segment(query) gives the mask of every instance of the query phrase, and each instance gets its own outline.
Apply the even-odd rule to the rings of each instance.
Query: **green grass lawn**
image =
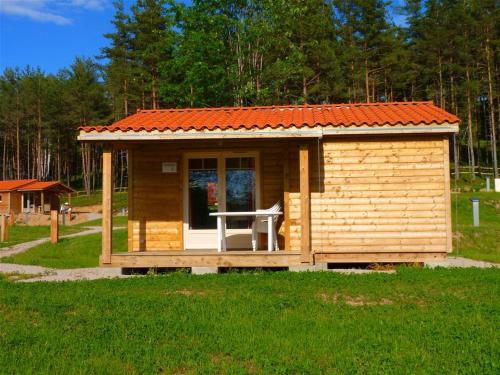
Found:
[[[17,244],[34,240],[46,237],[50,237],[50,226],[36,226],[18,225],[9,226],[9,241],[4,242],[0,242],[0,252],[4,248],[12,246]],[[76,226],[64,226],[60,225],[60,233],[59,231],[60,236],[74,233],[79,232],[83,230],[83,228]]]
[[[82,206],[100,205],[102,202],[102,192],[95,192],[88,196],[86,195],[81,195],[77,197],[71,197],[71,205],[75,207]],[[118,209],[128,206],[128,192],[115,192],[113,195],[113,208]]]
[[[116,227],[120,226],[121,227],[126,227],[128,223],[128,217],[126,216],[114,216],[113,219],[113,226]],[[102,219],[95,219],[97,220],[88,221],[77,225],[80,226],[84,226],[82,227],[89,226],[101,226],[102,224]]]
[[[1,259],[3,263],[11,263],[42,266],[53,268],[72,268],[97,267],[99,262],[99,258],[101,251],[101,233],[72,238],[62,239],[56,244],[44,243],[25,252]],[[113,252],[119,252],[127,251],[127,230],[115,230],[113,233]]]
[[[476,193],[468,193],[452,194],[452,214],[454,237],[454,254],[470,258],[500,263],[500,193],[474,192]],[[470,201],[471,196],[480,198],[480,227],[472,227],[472,204]]]
[[[271,373],[414,374],[445,374],[454,373],[499,374],[500,367],[500,269],[420,269],[402,268],[395,274],[343,275],[328,273],[257,273],[196,276],[179,273],[158,277],[80,282],[19,284],[0,280],[0,354],[0,367],[2,373],[121,374]]]
[[[21,243],[35,240],[46,237],[50,237],[50,226],[47,225],[43,226],[31,226],[16,224],[18,225],[9,226],[9,241],[4,242],[0,242],[0,251],[5,248]],[[60,236],[76,233],[84,230],[88,226],[101,226],[102,222],[101,218],[75,225],[67,226],[60,225],[59,229],[60,231]],[[128,218],[125,216],[117,216],[113,218],[113,223],[115,227],[122,226],[126,227]]]

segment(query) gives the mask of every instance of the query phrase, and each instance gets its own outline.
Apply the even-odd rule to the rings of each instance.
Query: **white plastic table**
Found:
[[[211,213],[208,215],[217,217],[217,251],[219,252],[227,250],[226,235],[226,217],[240,217],[244,216],[251,217],[267,217],[268,221],[268,250],[269,252],[273,251],[274,241],[274,232],[273,227],[274,223],[273,218],[274,216],[278,216],[282,214],[282,212],[219,212]],[[252,237],[252,241],[256,241],[256,239]],[[254,244],[252,244],[254,250],[255,248]]]

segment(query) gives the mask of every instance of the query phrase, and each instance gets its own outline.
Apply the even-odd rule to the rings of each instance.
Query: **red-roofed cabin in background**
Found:
[[[58,210],[60,205],[60,195],[74,193],[73,189],[57,181],[42,182],[35,179],[27,179],[25,180],[12,180],[0,181],[0,214],[38,213],[47,213],[51,210]]]
[[[449,136],[458,131],[459,118],[428,102],[387,103],[149,110],[144,110],[108,126],[89,126],[80,128],[79,141],[103,143],[103,235],[101,265],[119,267],[282,267],[319,263],[419,262],[443,259],[452,248],[449,177]],[[113,150],[128,150],[129,170],[129,200],[128,253],[112,253],[112,168]],[[234,212],[249,212],[270,207],[280,201],[283,213],[277,222],[279,251],[252,251],[252,216],[234,216]],[[214,213],[220,216],[222,211],[233,213],[227,220],[227,251],[218,252],[220,233]]]

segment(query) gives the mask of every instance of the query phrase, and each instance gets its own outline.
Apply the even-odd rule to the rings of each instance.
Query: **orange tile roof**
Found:
[[[79,129],[84,132],[123,131],[162,131],[169,130],[174,131],[227,129],[278,128],[329,126],[343,127],[382,126],[458,123],[459,119],[455,116],[436,106],[431,102],[396,102],[392,103],[366,103],[344,104],[306,105],[255,107],[234,107],[212,108],[180,109],[142,110],[111,125],[105,126],[86,126]]]
[[[37,191],[48,190],[52,188],[57,187],[63,190],[70,192],[74,190],[70,188],[58,181],[43,181],[45,182],[35,180],[34,182],[20,188],[19,191]]]
[[[44,182],[33,179],[24,179],[22,180],[10,180],[0,181],[0,191],[36,191],[47,190],[52,189],[56,187],[60,190],[71,192],[75,190],[65,185],[58,181],[48,181]]]
[[[8,180],[0,181],[0,191],[13,191],[18,189],[24,186],[32,183],[38,181],[34,179],[23,179],[21,180]]]

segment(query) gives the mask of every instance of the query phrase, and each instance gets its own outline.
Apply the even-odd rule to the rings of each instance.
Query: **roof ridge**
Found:
[[[228,111],[247,110],[270,109],[292,109],[315,108],[330,107],[335,108],[351,106],[355,107],[370,106],[382,106],[405,105],[422,105],[429,104],[433,105],[433,101],[394,101],[392,102],[376,102],[366,103],[362,102],[350,103],[336,103],[314,104],[302,104],[284,105],[250,106],[233,106],[211,107],[176,108],[146,109],[138,109],[136,113],[153,113],[160,112],[158,113],[171,112],[197,112]]]

